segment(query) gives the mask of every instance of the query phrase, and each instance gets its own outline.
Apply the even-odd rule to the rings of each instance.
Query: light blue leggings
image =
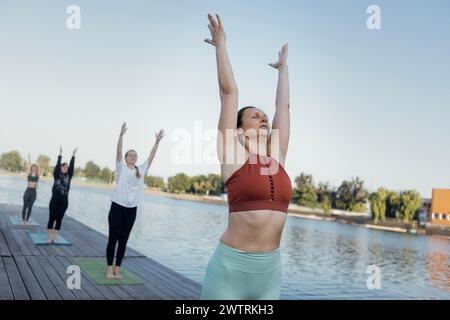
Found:
[[[276,300],[280,299],[281,268],[281,260],[280,249],[270,252],[246,252],[224,245],[220,240],[218,245],[208,264],[202,288],[201,299],[216,300]]]

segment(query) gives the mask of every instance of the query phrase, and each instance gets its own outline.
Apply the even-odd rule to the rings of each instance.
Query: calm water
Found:
[[[338,223],[303,219],[290,216],[287,221],[281,244],[283,269],[282,299],[450,299],[450,241],[442,238],[400,234],[362,228]],[[130,246],[201,284],[208,261],[214,250],[218,240],[227,225],[227,207],[172,199],[166,197],[146,195],[144,203],[138,211],[138,216],[129,241]],[[69,208],[66,214],[107,235],[107,216],[110,204],[111,191],[72,185]],[[22,197],[25,186],[25,179],[5,177],[0,177],[0,203],[22,204]],[[370,265],[378,265],[381,271],[381,289],[368,289],[366,283],[369,276],[366,269]],[[36,206],[48,207],[51,191],[51,184],[40,181]]]

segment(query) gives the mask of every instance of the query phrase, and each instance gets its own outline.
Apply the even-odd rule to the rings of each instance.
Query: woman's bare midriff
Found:
[[[34,189],[36,188],[37,184],[36,182],[27,182],[27,188]]]
[[[220,239],[223,244],[240,250],[252,252],[269,252],[279,248],[282,234],[286,219],[286,213],[278,211],[268,210],[255,210],[251,211],[242,211],[229,213],[229,221],[227,229]]]

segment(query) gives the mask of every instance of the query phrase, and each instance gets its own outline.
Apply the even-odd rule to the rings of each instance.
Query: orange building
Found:
[[[431,222],[434,224],[450,226],[450,189],[433,189],[432,192],[431,215]]]

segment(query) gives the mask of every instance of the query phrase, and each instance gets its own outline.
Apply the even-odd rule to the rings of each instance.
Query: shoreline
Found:
[[[427,229],[422,227],[413,228],[408,224],[394,220],[389,220],[381,221],[377,224],[373,223],[372,219],[363,214],[353,213],[350,212],[342,214],[326,214],[317,209],[302,207],[295,204],[291,203],[288,210],[288,214],[293,217],[314,220],[342,223],[375,230],[401,233],[408,234],[443,237],[450,240],[450,232],[447,232],[434,229],[432,233],[427,234]],[[220,197],[202,195],[186,194],[179,194],[171,193],[156,189],[145,187],[144,194],[158,196],[162,196],[177,200],[191,201],[218,205],[227,206],[227,200]],[[77,186],[93,188],[98,188],[106,190],[114,190],[114,185],[110,184],[95,182],[84,181],[78,178],[74,178],[71,183]],[[5,177],[10,177],[25,178],[24,174],[20,174],[1,171],[0,176]],[[52,182],[53,178],[47,177],[41,177],[42,181]]]

